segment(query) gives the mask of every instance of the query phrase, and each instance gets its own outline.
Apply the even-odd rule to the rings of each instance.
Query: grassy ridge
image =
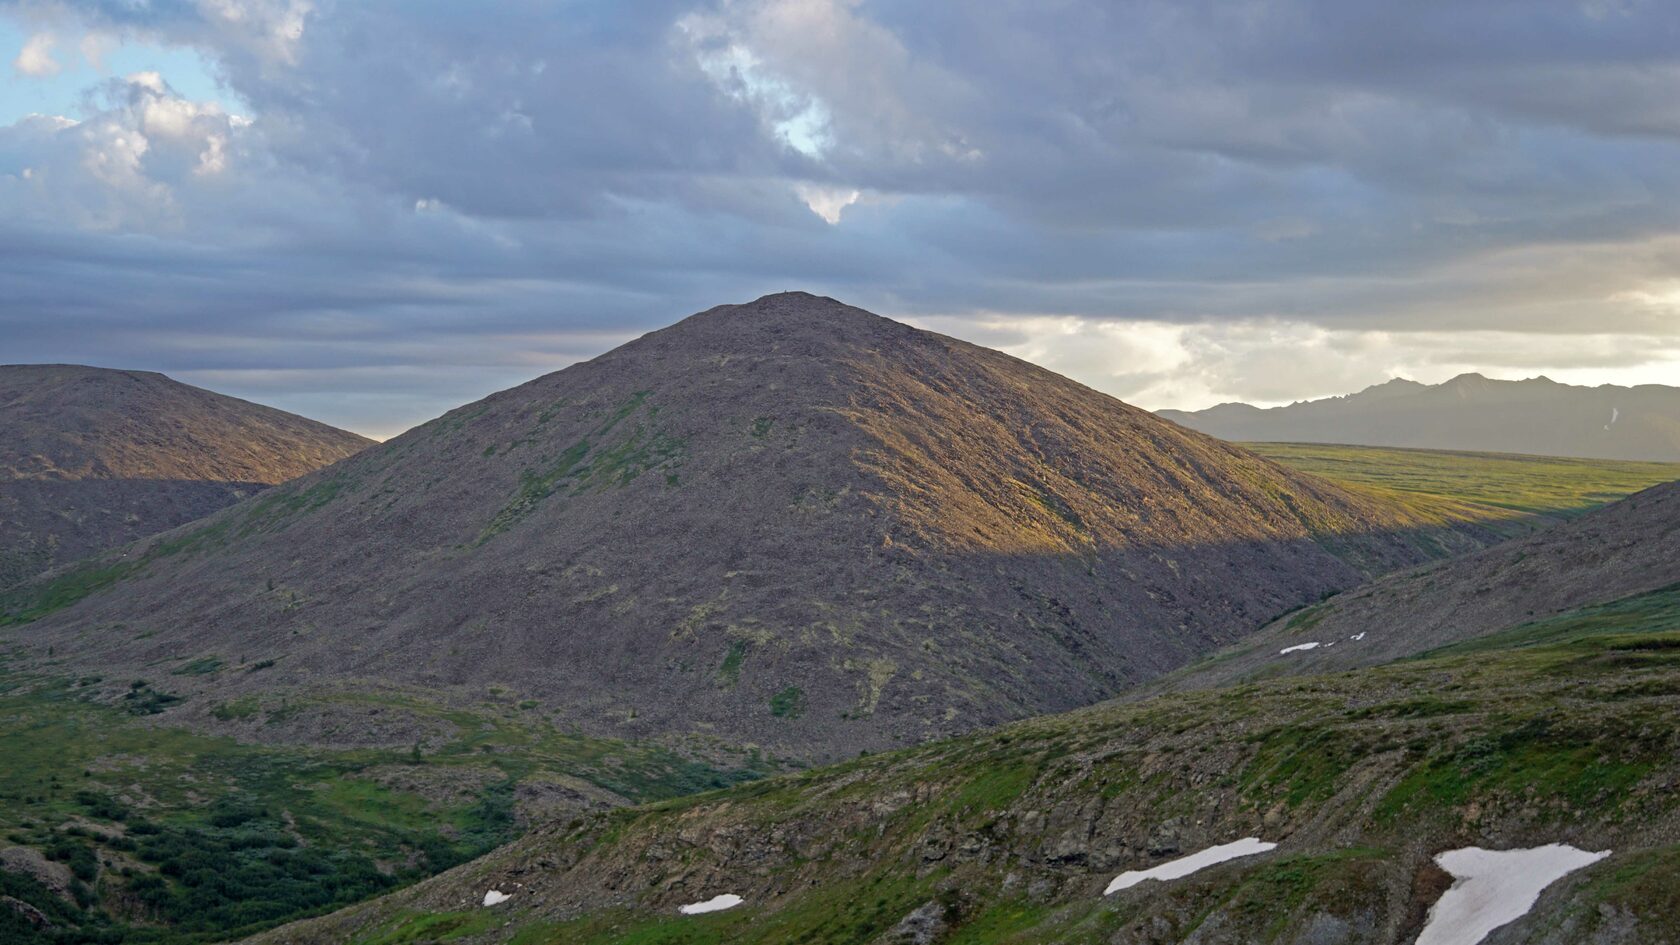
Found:
[[[1241,445],[1275,462],[1349,486],[1374,492],[1416,508],[1451,518],[1502,525],[1518,535],[1548,521],[1573,517],[1659,483],[1680,479],[1680,464],[1529,456],[1525,455],[1339,445],[1253,442]]]

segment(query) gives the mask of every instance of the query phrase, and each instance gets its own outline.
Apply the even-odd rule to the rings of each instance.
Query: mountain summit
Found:
[[[1521,453],[1540,455],[1627,460],[1680,461],[1680,388],[1659,385],[1582,387],[1562,384],[1543,376],[1519,381],[1493,380],[1478,373],[1465,373],[1433,386],[1398,378],[1353,394],[1264,409],[1234,402],[1192,412],[1163,410],[1158,415],[1187,427],[1229,440],[1322,443]]]
[[[0,365],[0,588],[53,566],[191,521],[265,488],[327,465],[368,446],[373,441],[293,414],[182,384],[161,374],[70,365]]]
[[[7,609],[39,647],[74,641],[90,667],[227,666],[174,678],[189,717],[228,697],[378,683],[451,699],[517,698],[595,733],[710,736],[825,758],[1095,701],[1236,638],[1281,611],[1448,548],[1474,547],[1487,536],[1423,523],[1401,508],[1283,468],[1011,357],[800,292],[705,311],[590,360],[458,409],[356,457],[130,551],[94,581],[81,577],[12,597]]]

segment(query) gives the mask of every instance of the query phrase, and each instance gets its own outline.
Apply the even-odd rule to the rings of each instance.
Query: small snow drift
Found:
[[[725,910],[740,905],[744,900],[740,896],[733,894],[723,894],[706,901],[680,906],[678,911],[682,914],[687,915],[701,914]]]
[[[1430,910],[1427,923],[1415,945],[1476,945],[1495,929],[1525,915],[1546,887],[1569,873],[1610,856],[1610,851],[1588,852],[1567,845],[1555,844],[1525,850],[1491,851],[1473,847],[1444,852],[1435,858],[1437,863],[1455,878],[1455,883]]]
[[[1297,651],[1311,650],[1320,646],[1320,642],[1308,642],[1287,647],[1280,650],[1278,654],[1282,655]]]
[[[1146,870],[1125,872],[1116,877],[1103,892],[1105,896],[1148,880],[1169,880],[1184,877],[1205,868],[1230,860],[1266,852],[1276,848],[1277,844],[1250,837],[1237,841],[1208,848],[1192,855],[1169,861]]]
[[[1355,641],[1362,640],[1366,635],[1365,630],[1350,636],[1348,640]]]
[[[506,901],[511,898],[511,894],[505,893],[495,889],[491,889],[485,893],[482,903],[482,905],[487,907],[496,905]]]

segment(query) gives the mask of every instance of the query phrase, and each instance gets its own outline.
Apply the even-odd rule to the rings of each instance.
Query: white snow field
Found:
[[[707,913],[729,909],[741,904],[744,900],[740,896],[733,894],[723,894],[706,901],[679,906],[679,913],[686,915],[690,915]]]
[[[1588,852],[1560,843],[1535,848],[1503,851],[1491,851],[1473,847],[1444,852],[1436,857],[1436,863],[1455,878],[1455,883],[1432,907],[1416,945],[1476,945],[1495,929],[1525,915],[1546,887],[1569,873],[1610,856],[1610,851]]]
[[[511,898],[511,894],[505,893],[495,889],[491,889],[485,893],[482,904],[487,907],[496,905],[506,901]]]
[[[1197,853],[1161,864],[1146,870],[1125,872],[1116,877],[1103,892],[1105,896],[1148,880],[1169,880],[1184,877],[1207,867],[1230,860],[1266,852],[1276,848],[1277,844],[1250,837],[1233,842],[1208,848]]]
[[[1311,650],[1320,646],[1320,642],[1308,642],[1284,648],[1279,651],[1280,655],[1286,654],[1297,651]]]

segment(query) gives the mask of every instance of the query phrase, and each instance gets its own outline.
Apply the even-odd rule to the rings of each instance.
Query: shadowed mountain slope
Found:
[[[171,678],[189,716],[238,695],[306,686],[390,683],[462,700],[514,692],[570,724],[618,737],[683,733],[825,758],[1093,702],[1229,642],[1275,614],[1376,574],[1486,541],[1486,532],[1427,519],[1403,506],[1290,471],[1013,358],[798,292],[706,311],[606,354],[459,409],[342,463],[6,602],[16,639],[122,673],[216,659],[226,670]]]
[[[1164,687],[1201,687],[1245,678],[1315,673],[1378,664],[1455,645],[1467,646],[1491,634],[1522,626],[1520,633],[1546,638],[1548,621],[1557,614],[1680,585],[1680,482],[1656,486],[1561,525],[1463,557],[1392,574],[1279,619],[1234,647],[1159,684]]]
[[[258,491],[338,461],[373,441],[302,417],[176,382],[160,374],[65,365],[0,365],[0,588],[53,567],[197,519]]]
[[[1658,385],[1584,387],[1560,384],[1543,377],[1519,381],[1496,380],[1467,373],[1435,386],[1397,378],[1354,394],[1264,409],[1241,403],[1223,404],[1195,412],[1161,410],[1159,416],[1226,440],[1353,444],[1630,460],[1680,461],[1680,388]]]

